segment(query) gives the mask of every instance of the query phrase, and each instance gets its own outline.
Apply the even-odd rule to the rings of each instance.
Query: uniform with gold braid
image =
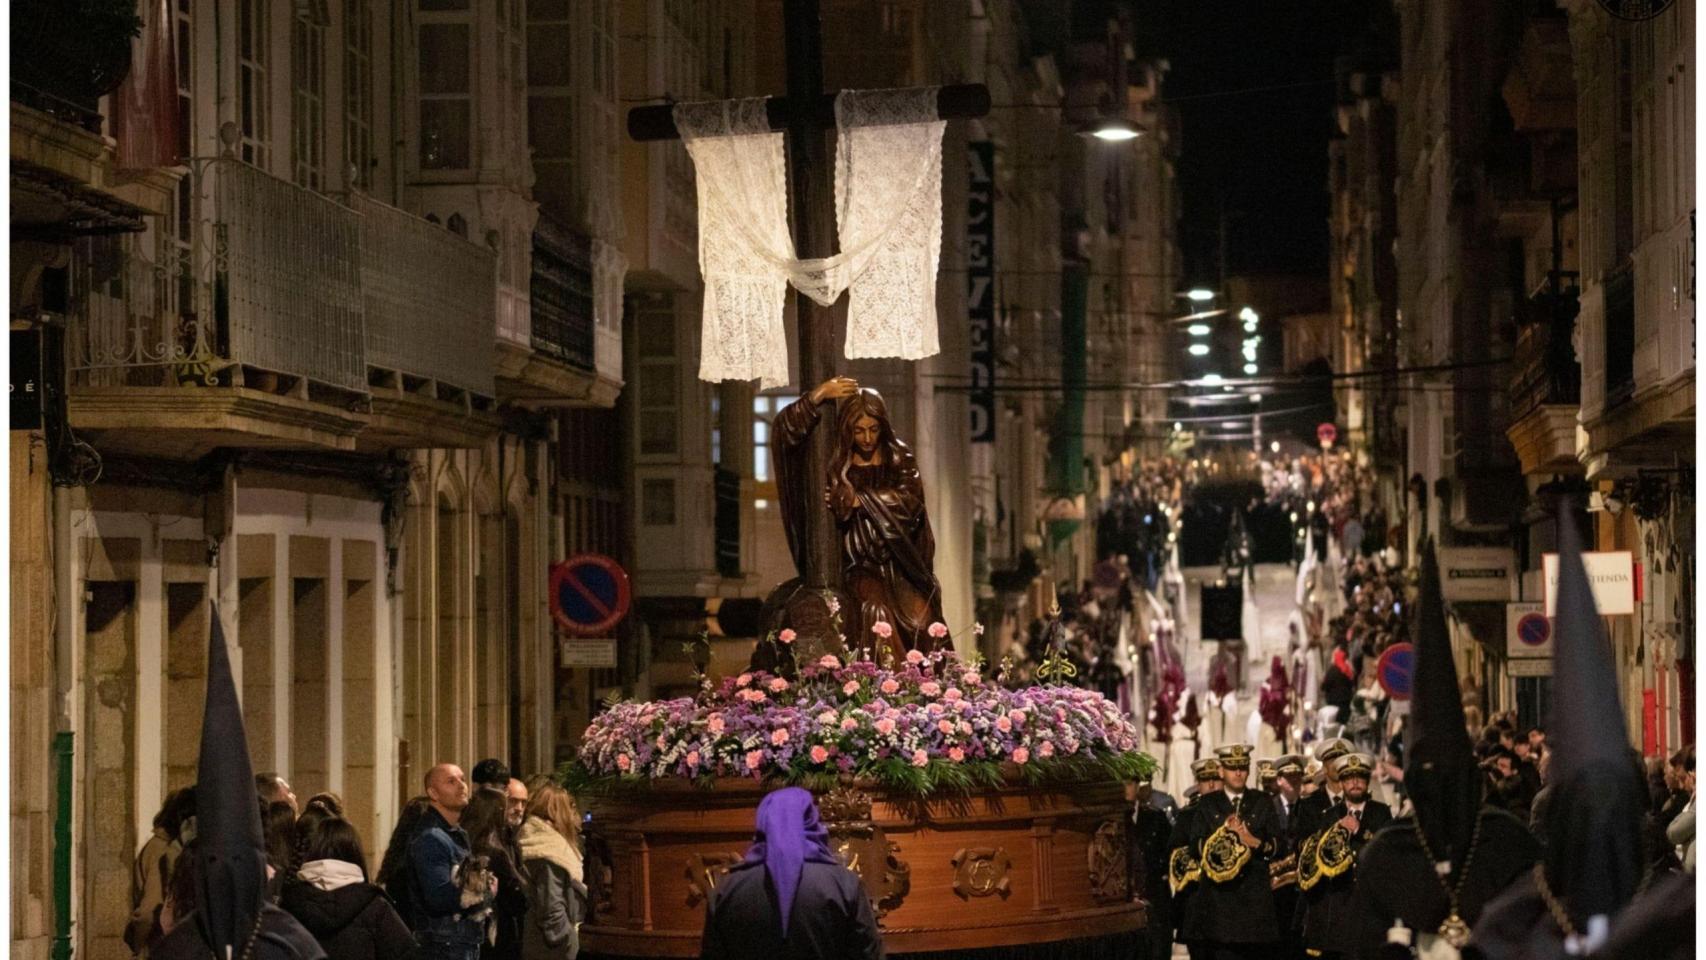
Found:
[[[1174,898],[1173,911],[1174,937],[1179,943],[1192,944],[1190,931],[1196,923],[1198,893],[1202,876],[1199,846],[1195,839],[1197,822],[1201,815],[1201,800],[1219,788],[1221,773],[1218,761],[1214,758],[1203,758],[1192,763],[1191,770],[1196,781],[1195,792],[1178,814],[1169,843],[1170,849],[1168,879]]]
[[[1352,902],[1356,859],[1363,846],[1392,819],[1388,805],[1366,797],[1372,774],[1372,760],[1365,754],[1349,753],[1332,760],[1332,772],[1347,792],[1325,812],[1319,830],[1300,847],[1299,887],[1303,892],[1303,943],[1310,955],[1331,958],[1353,954],[1357,927]],[[1354,792],[1360,799],[1351,799]]]
[[[1216,750],[1223,780],[1223,789],[1200,798],[1188,839],[1200,852],[1201,876],[1192,893],[1192,906],[1185,921],[1185,941],[1206,946],[1210,955],[1262,953],[1280,941],[1269,864],[1280,849],[1280,831],[1272,797],[1246,782],[1253,762],[1248,745],[1232,744]]]

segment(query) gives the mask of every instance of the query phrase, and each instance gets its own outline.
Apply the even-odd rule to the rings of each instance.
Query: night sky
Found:
[[[1223,202],[1227,218],[1226,273],[1299,273],[1327,278],[1328,243],[1327,149],[1333,130],[1334,56],[1349,51],[1369,26],[1370,13],[1383,5],[1377,0],[1134,0],[1139,55],[1159,55],[1171,61],[1162,91],[1180,115],[1181,147],[1178,169],[1184,211],[1180,223],[1187,282],[1213,285],[1218,277],[1220,211]]]

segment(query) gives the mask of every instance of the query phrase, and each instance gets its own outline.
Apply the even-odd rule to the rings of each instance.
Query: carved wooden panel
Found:
[[[961,848],[952,859],[955,872],[952,886],[955,893],[964,898],[996,896],[1006,897],[1011,891],[1010,872],[1013,860],[1003,847]]]
[[[730,868],[744,859],[741,854],[730,852],[707,854],[696,853],[687,857],[685,867],[688,884],[688,904],[694,906],[706,901],[721,877],[727,874]]]
[[[1100,824],[1090,839],[1087,850],[1088,876],[1092,897],[1104,901],[1124,901],[1128,895],[1128,875],[1123,837],[1119,821],[1110,819]]]
[[[874,913],[880,918],[900,905],[910,891],[911,879],[910,865],[899,859],[900,846],[888,840],[882,828],[870,819],[872,800],[869,794],[854,789],[837,787],[818,800],[820,813],[827,826],[831,849],[846,866],[860,877],[872,901]]]

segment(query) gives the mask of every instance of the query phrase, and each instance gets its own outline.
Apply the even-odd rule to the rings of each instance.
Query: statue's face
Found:
[[[879,421],[867,414],[861,414],[851,425],[851,439],[854,447],[861,456],[871,456],[876,450],[880,439],[881,431]]]

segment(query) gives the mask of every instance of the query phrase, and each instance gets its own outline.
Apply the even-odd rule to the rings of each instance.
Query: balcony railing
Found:
[[[1531,322],[1521,327],[1513,352],[1512,377],[1509,389],[1510,418],[1513,423],[1545,405],[1579,406],[1581,376],[1572,341],[1576,312],[1575,290],[1571,286],[1556,294],[1544,290],[1529,301]]]
[[[436,225],[391,206],[357,195],[351,198],[352,208],[361,215],[361,284],[366,323],[366,362],[373,367],[432,380],[490,398],[494,394],[492,360],[492,319],[496,301],[495,254]]]
[[[11,0],[11,100],[98,134],[102,132],[102,117],[98,109],[100,97],[112,92],[130,70],[132,54],[131,39],[142,26],[133,6],[119,3],[79,4],[63,0]]]
[[[328,389],[340,398],[369,393],[368,364],[491,397],[495,255],[419,218],[357,195],[347,206],[232,159],[199,163],[191,184],[196,224],[186,243],[161,237],[163,253],[144,248],[138,239],[98,238],[83,241],[76,263],[70,364],[75,383],[84,386],[244,386],[310,397]]]

